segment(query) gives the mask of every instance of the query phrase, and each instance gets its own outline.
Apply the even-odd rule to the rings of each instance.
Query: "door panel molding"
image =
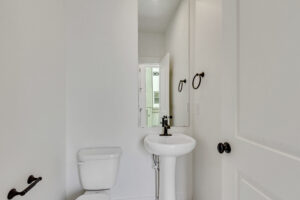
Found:
[[[297,134],[290,131],[286,131],[287,133],[280,133],[275,134],[274,137],[259,134],[260,131],[257,129],[252,129],[252,132],[246,131],[241,132],[241,125],[240,120],[241,110],[247,110],[247,106],[242,108],[243,104],[241,101],[242,97],[241,91],[245,91],[245,88],[242,89],[243,85],[240,80],[243,73],[243,69],[247,69],[242,62],[241,56],[241,51],[243,51],[241,47],[241,38],[243,38],[241,28],[241,17],[243,14],[241,10],[241,3],[245,0],[236,0],[236,37],[237,35],[236,47],[237,51],[236,52],[236,98],[235,124],[236,126],[235,131],[235,135],[236,139],[246,142],[250,144],[255,145],[266,150],[270,151],[292,159],[300,162],[300,153],[297,142],[289,139],[288,140],[289,136],[284,137],[284,134],[290,133],[291,134]],[[274,117],[274,119],[268,121],[269,123],[273,121],[278,121],[281,117]],[[259,101],[252,103],[260,108]],[[253,115],[248,121],[255,121]],[[253,85],[253,81],[245,84]],[[245,100],[249,103],[245,105],[249,105],[250,100]],[[282,60],[286,60],[284,56],[282,56]],[[250,48],[242,48],[245,49],[251,49],[251,45]],[[272,94],[273,97],[277,95]],[[247,26],[244,23],[243,26]],[[268,116],[268,110],[266,114]],[[242,121],[247,121],[245,119]],[[273,104],[276,106],[276,103]],[[259,96],[260,92],[257,96]],[[272,80],[272,78],[269,79]],[[243,54],[247,53],[242,53]]]
[[[274,200],[279,198],[271,198],[270,195],[265,194],[267,193],[265,189],[257,184],[253,184],[251,183],[252,181],[240,174],[238,174],[238,188],[239,186],[238,193],[239,199],[244,200],[252,199],[253,200]],[[245,194],[242,193],[244,192]],[[244,198],[246,197],[247,199]],[[257,186],[254,186],[255,185]],[[244,195],[246,196],[243,196]]]
[[[300,162],[270,151],[267,151],[263,148],[259,148],[255,145],[240,140],[235,142],[235,148],[232,155],[239,158],[235,163],[234,171],[240,176],[245,179],[250,183],[255,186],[266,194],[273,199],[291,200],[296,198],[293,198],[299,194]]]
[[[263,149],[276,154],[286,157],[295,161],[300,162],[300,157],[289,154],[279,150],[273,148],[250,139],[248,139],[245,137],[237,135],[235,135],[235,139],[240,140],[238,141],[244,142],[257,147],[261,149]]]

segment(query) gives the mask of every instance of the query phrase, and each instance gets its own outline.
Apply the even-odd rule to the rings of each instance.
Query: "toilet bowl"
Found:
[[[106,191],[94,191],[90,192],[86,192],[82,195],[80,196],[75,200],[110,200],[110,194]]]
[[[114,185],[116,181],[118,172],[120,159],[122,151],[120,147],[100,147],[96,148],[81,149],[78,153],[78,165],[80,181],[83,189],[85,190],[85,193],[77,198],[76,200],[110,200],[110,190]]]

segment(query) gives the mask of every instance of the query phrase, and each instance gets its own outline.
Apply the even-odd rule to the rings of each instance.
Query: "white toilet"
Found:
[[[120,147],[101,147],[95,148],[83,149],[79,151],[78,156],[78,163],[79,173],[81,184],[86,193],[80,196],[75,200],[110,200],[110,190],[115,184],[118,172],[120,159],[122,151]]]

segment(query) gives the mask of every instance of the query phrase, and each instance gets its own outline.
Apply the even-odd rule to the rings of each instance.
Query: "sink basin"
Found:
[[[187,154],[191,152],[195,147],[196,145],[196,140],[191,137],[186,135],[180,134],[175,134],[171,136],[147,135],[144,140],[144,145],[146,149],[149,153],[161,156],[175,156],[175,157]]]
[[[196,145],[195,139],[189,136],[182,134],[173,134],[172,136],[168,136],[150,135],[146,136],[144,140],[144,144],[145,148],[149,153],[154,154],[159,156],[159,164],[160,178],[159,183],[160,190],[159,200],[176,200],[175,187],[175,183],[176,157],[184,155],[192,152]]]

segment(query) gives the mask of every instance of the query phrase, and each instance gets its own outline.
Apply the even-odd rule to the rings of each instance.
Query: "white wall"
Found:
[[[26,179],[31,174],[43,176],[44,180],[22,199],[64,199],[64,187],[66,186],[68,200],[73,200],[81,191],[79,183],[76,162],[76,153],[81,147],[116,145],[121,146],[124,152],[118,182],[113,191],[113,199],[154,199],[154,177],[150,155],[145,152],[142,143],[143,137],[149,132],[155,132],[159,130],[138,129],[137,96],[137,67],[138,63],[137,42],[137,2],[133,0],[109,0],[105,1],[91,0],[66,0],[65,7],[67,23],[66,31],[67,47],[67,154],[67,181],[65,186],[64,162],[65,128],[65,82],[63,24],[63,6],[60,0],[40,0],[14,1],[2,0],[0,4],[0,44],[0,92],[1,96],[0,109],[0,157],[1,161],[0,174],[0,195],[4,200],[11,187],[24,188]],[[192,121],[196,138],[199,144],[195,152],[195,186],[194,199],[220,199],[220,161],[215,148],[219,138],[219,85],[218,62],[220,37],[218,33],[221,25],[220,14],[221,0],[198,0],[196,4],[197,15],[196,22],[196,67],[193,72],[205,71],[207,75],[200,89],[192,93]],[[187,157],[179,158],[177,166],[177,190],[179,199],[191,199],[192,193],[191,176],[192,178],[191,154]],[[171,131],[190,133],[185,129],[175,129]]]
[[[150,62],[159,63],[162,58],[166,54],[165,47],[165,37],[164,33],[154,32],[142,32],[140,31],[138,35],[138,44],[139,58],[139,62],[141,63],[145,63]]]
[[[61,0],[0,0],[0,112],[0,158],[1,162],[0,171],[0,199],[6,199],[8,191],[15,187],[20,191],[27,187],[27,179],[30,174],[43,177],[42,181],[22,199],[27,200],[37,199],[50,200],[64,200],[65,160],[65,73],[63,54],[63,5]]]
[[[148,200],[154,200],[154,172],[151,157],[144,149],[142,141],[145,135],[150,132],[159,133],[161,129],[138,129],[138,38],[137,15],[137,0],[66,0],[67,28],[67,180],[66,187],[68,200],[73,200],[82,192],[79,182],[76,160],[77,151],[82,147],[103,146],[121,146],[123,150],[120,171],[117,184],[112,192],[113,199]],[[177,176],[177,191],[180,199],[191,199],[191,183],[191,154],[190,157],[180,158],[177,167],[178,171]],[[175,131],[184,131],[177,128]]]
[[[67,199],[74,200],[82,192],[78,176],[76,161],[76,155],[79,148],[98,146],[121,146],[123,153],[118,181],[112,192],[113,198],[130,199],[151,199],[154,194],[154,177],[150,156],[144,150],[142,140],[145,134],[138,129],[138,79],[138,52],[137,1],[133,0],[66,0],[67,18],[67,186]]]
[[[170,85],[171,113],[173,117],[172,122],[177,126],[189,126],[189,112],[188,108],[189,104],[189,88],[190,84],[189,77],[189,40],[189,0],[182,0],[179,5],[166,30],[165,35],[165,44],[166,52],[170,52],[170,68],[171,72]],[[184,84],[182,92],[178,92],[178,87],[179,81],[187,78],[187,82],[188,83]]]
[[[221,200],[221,157],[218,153],[216,148],[218,143],[220,142],[221,134],[220,128],[221,124],[220,119],[221,92],[220,81],[221,76],[220,72],[222,66],[220,61],[221,51],[221,43],[222,19],[221,14],[222,0],[196,0],[195,13],[195,55],[194,53],[195,60],[194,69],[192,69],[192,75],[205,71],[205,76],[199,89],[197,90],[192,90],[191,98],[192,108],[192,124],[194,136],[198,140],[198,145],[194,152],[194,200]]]

